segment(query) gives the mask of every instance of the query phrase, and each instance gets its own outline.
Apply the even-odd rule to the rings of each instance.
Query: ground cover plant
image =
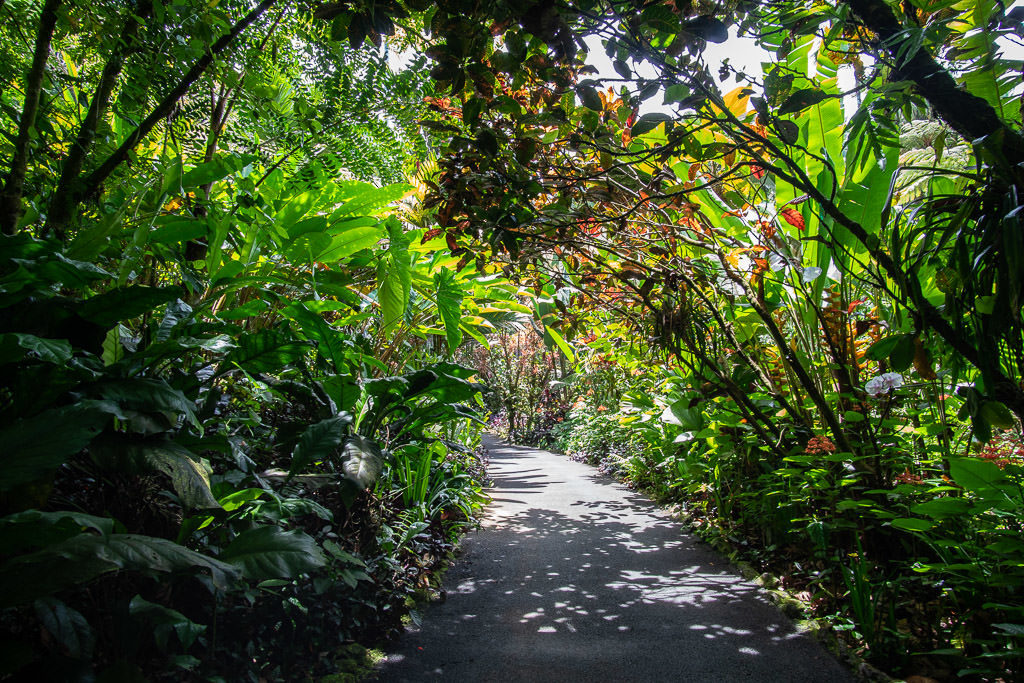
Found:
[[[1024,417],[1020,194],[1024,180],[1020,65],[1003,53],[1021,38],[1021,8],[970,1],[597,2],[363,0],[328,3],[145,1],[89,5],[63,0],[4,0],[0,61],[3,69],[0,216],[0,433],[6,446],[0,484],[5,674],[39,679],[273,677],[329,673],[339,643],[397,627],[404,604],[482,501],[477,429],[489,411],[517,438],[554,439],[686,504],[696,520],[747,544],[886,670],[947,680],[1019,678],[1024,617],[1020,418]],[[758,66],[711,63],[706,48],[742,35],[760,46]]]

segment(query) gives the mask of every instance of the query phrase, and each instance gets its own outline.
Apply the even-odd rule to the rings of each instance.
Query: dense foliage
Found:
[[[73,0],[4,0],[0,47],[3,185],[0,195],[0,430],[7,445],[0,485],[5,668],[25,676],[247,676],[252,680],[328,670],[337,643],[396,625],[403,601],[482,500],[474,439],[486,405],[518,439],[552,439],[685,503],[697,523],[738,538],[839,627],[855,631],[867,657],[886,668],[941,678],[1019,676],[1024,628],[1020,418],[1024,417],[1021,64],[1002,57],[1005,44],[1021,42],[1021,10],[989,1],[781,0],[777,2],[374,0],[328,3],[140,1],[84,5]],[[705,48],[739,36],[751,37],[763,52],[760,70],[707,63]],[[588,51],[599,44],[610,67],[598,72]],[[496,389],[484,402],[480,374]]]
[[[482,404],[475,371],[446,360],[461,338],[489,325],[483,315],[509,315],[523,307],[509,297],[515,287],[472,271],[459,273],[444,241],[425,239],[416,187],[415,166],[428,161],[427,140],[415,124],[432,89],[418,65],[396,73],[374,49],[356,51],[307,11],[272,3],[142,3],[138,5],[12,2],[3,3],[4,137],[0,142],[5,162],[0,263],[0,362],[4,467],[0,482],[3,673],[34,680],[167,679],[279,680],[333,672],[343,642],[378,638],[400,629],[409,596],[423,588],[484,499],[482,462],[476,448]]]

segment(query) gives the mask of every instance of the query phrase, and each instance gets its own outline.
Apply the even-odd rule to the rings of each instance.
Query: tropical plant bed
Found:
[[[253,580],[226,590],[212,587],[208,577],[178,573],[170,578],[158,572],[118,571],[78,587],[71,586],[26,606],[5,610],[0,625],[6,647],[5,670],[17,680],[52,680],[54,671],[65,680],[78,680],[94,669],[117,680],[188,681],[291,681],[357,674],[366,646],[378,646],[400,634],[420,594],[434,586],[460,535],[476,521],[451,508],[404,539],[394,537],[409,512],[399,495],[381,495],[367,488],[346,500],[341,486],[313,488],[304,499],[281,497],[284,502],[302,500],[312,512],[294,514],[286,521],[291,530],[316,540],[329,559],[325,566],[293,579]],[[160,485],[150,473],[98,481],[78,491],[64,485],[71,477],[58,478],[53,497],[86,508],[118,513],[118,519],[132,520],[131,538],[153,540],[182,516],[172,503],[161,504],[160,498],[132,498],[125,493]],[[285,553],[268,550],[252,554],[252,563],[279,564],[278,574],[297,570]],[[64,579],[24,576],[29,591],[36,583]],[[474,477],[485,477],[483,461],[475,456]],[[41,650],[49,653],[48,659],[25,660]],[[123,499],[122,508],[110,507]],[[81,512],[79,523],[90,515]]]

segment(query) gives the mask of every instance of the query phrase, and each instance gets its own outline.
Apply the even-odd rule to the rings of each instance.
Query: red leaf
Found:
[[[764,177],[765,171],[763,167],[755,163],[751,163],[750,166],[752,173],[756,179],[760,179]]]
[[[431,240],[441,235],[443,231],[439,228],[433,228],[425,232],[421,242],[421,244],[425,244]]]
[[[806,226],[805,221],[801,213],[797,210],[790,207],[779,212],[779,216],[788,223],[800,230],[804,230]]]

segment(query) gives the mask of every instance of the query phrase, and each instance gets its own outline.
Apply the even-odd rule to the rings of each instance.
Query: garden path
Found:
[[[812,639],[801,633],[753,584],[742,579],[723,557],[708,548],[645,498],[585,465],[541,450],[510,446],[486,438],[490,453],[493,501],[480,530],[465,537],[461,554],[444,579],[447,601],[428,607],[420,628],[408,631],[380,667],[380,682],[452,681],[457,683],[606,681],[610,683],[675,681],[729,683],[733,681],[840,683],[854,678]]]

